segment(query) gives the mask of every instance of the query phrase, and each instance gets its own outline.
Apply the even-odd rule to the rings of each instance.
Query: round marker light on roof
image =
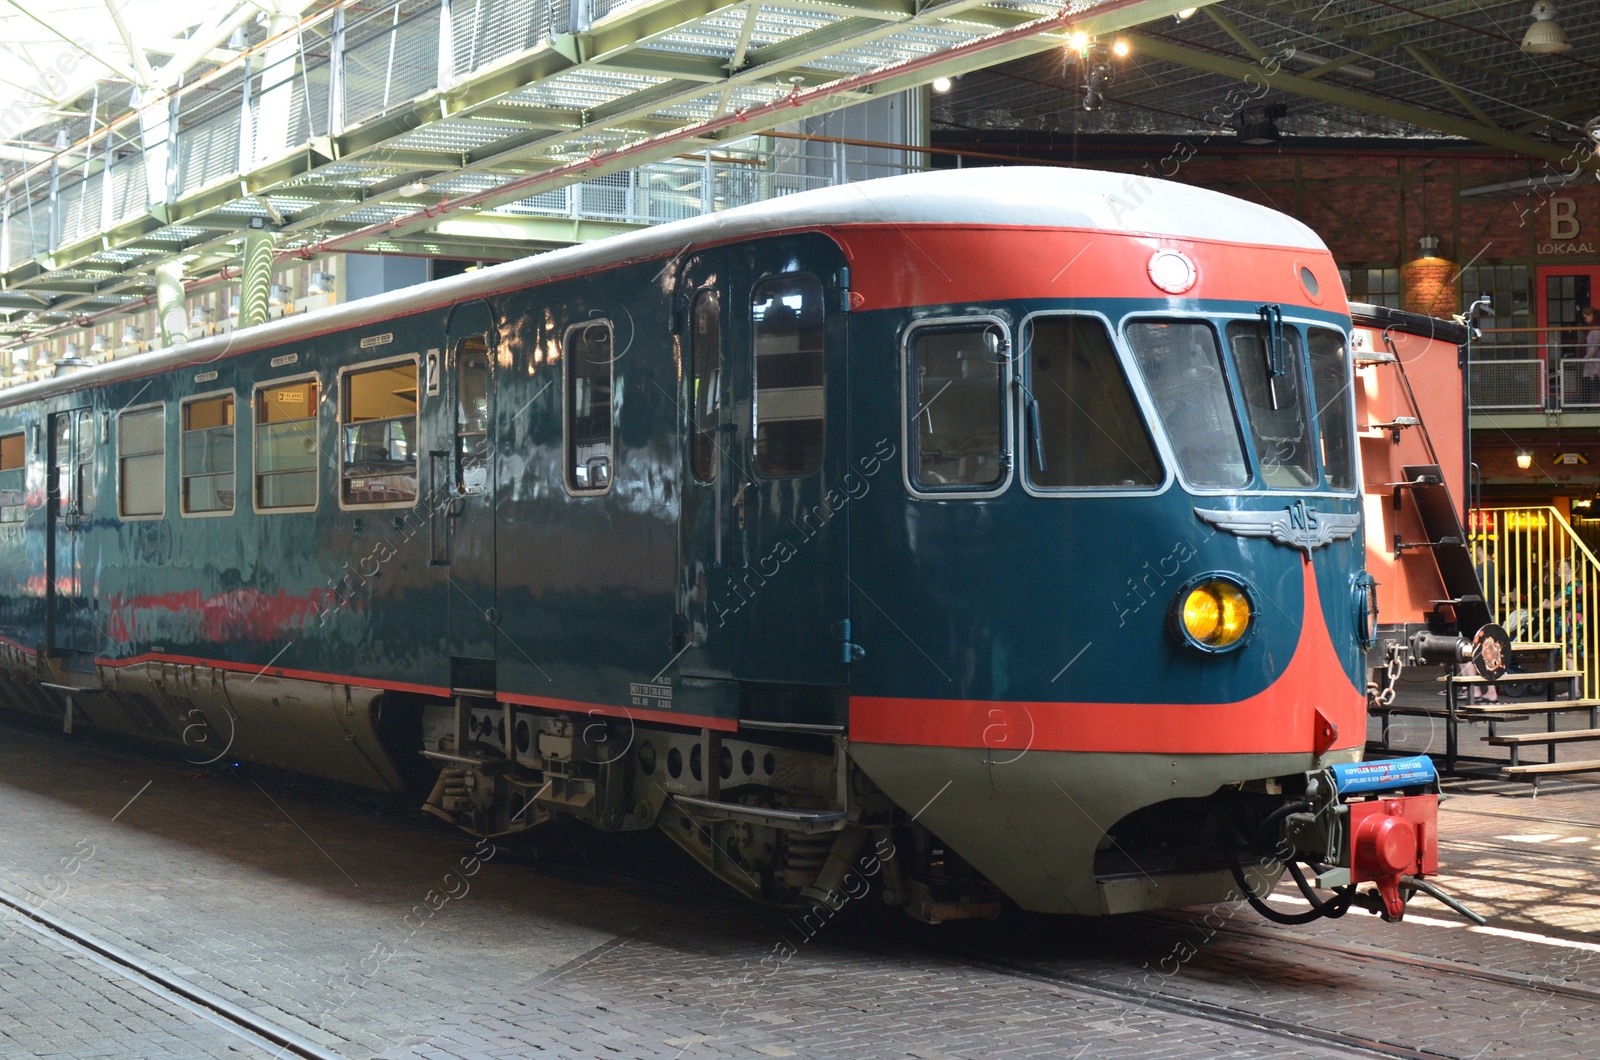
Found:
[[[1241,645],[1250,627],[1253,611],[1248,593],[1241,584],[1221,575],[1207,575],[1181,589],[1174,602],[1173,618],[1177,633],[1189,646],[1207,653],[1228,651]]]
[[[1164,249],[1153,254],[1147,266],[1151,281],[1162,291],[1174,295],[1186,293],[1193,288],[1198,279],[1198,268],[1186,254],[1176,250]]]

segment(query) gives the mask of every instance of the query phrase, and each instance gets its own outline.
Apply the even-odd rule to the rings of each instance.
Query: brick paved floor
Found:
[[[1011,973],[927,947],[946,942],[1117,991],[1140,991],[1242,1009],[1287,1024],[1331,1028],[1448,1057],[1600,1056],[1600,1003],[1536,988],[1554,984],[1600,992],[1600,933],[1593,896],[1600,886],[1600,787],[1566,782],[1531,800],[1524,784],[1467,782],[1444,808],[1445,884],[1492,919],[1491,931],[1469,930],[1440,906],[1418,899],[1408,924],[1388,926],[1365,914],[1295,929],[1268,925],[1246,908],[1097,921],[1015,916],[999,923],[922,927],[895,917],[864,933],[829,929],[806,941],[785,917],[707,892],[699,898],[629,884],[570,863],[532,865],[500,855],[460,877],[472,843],[328,809],[307,796],[232,776],[215,778],[0,727],[0,886],[349,1057],[968,1057],[1341,1056],[1339,1049]],[[0,937],[0,1056],[218,1056],[228,1040],[36,942]],[[1441,968],[1393,963],[1388,952],[1454,962]],[[1476,968],[1523,978],[1521,986],[1462,976]],[[105,1050],[111,1023],[126,1051]]]
[[[261,1060],[271,1054],[258,1050],[55,943],[19,926],[8,916],[0,916],[0,1058],[44,1057],[68,1060],[103,1057],[115,1060],[169,1060],[175,1058],[222,1056]]]

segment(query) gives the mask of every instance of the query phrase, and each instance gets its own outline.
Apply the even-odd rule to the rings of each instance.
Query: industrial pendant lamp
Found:
[[[1557,6],[1550,0],[1537,0],[1531,11],[1533,22],[1527,30],[1520,46],[1523,52],[1534,55],[1556,54],[1567,51],[1572,47],[1557,19]]]

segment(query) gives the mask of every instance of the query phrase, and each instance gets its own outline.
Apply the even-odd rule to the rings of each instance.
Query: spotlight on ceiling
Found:
[[[1253,117],[1251,110],[1244,111],[1238,132],[1239,142],[1250,146],[1271,146],[1279,143],[1283,137],[1275,124],[1276,120],[1287,116],[1287,107],[1282,104],[1270,104],[1256,110]]]
[[[1087,51],[1092,41],[1090,36],[1086,31],[1078,30],[1070,34],[1067,43],[1068,51],[1081,55]]]
[[[428,190],[428,186],[425,182],[419,181],[413,181],[401,186],[397,189],[400,194],[407,197],[415,197],[423,194]]]
[[[1112,45],[1112,53],[1119,58],[1125,58],[1130,54],[1131,48],[1127,40],[1119,38]]]
[[[1198,11],[1198,7],[1188,7],[1179,10],[1176,14],[1176,19],[1180,21],[1185,21],[1193,17]]]
[[[942,94],[947,93],[951,90],[952,82],[950,78],[941,76],[934,79],[931,84],[932,89],[934,92]]]
[[[1531,10],[1531,16],[1534,20],[1527,30],[1520,46],[1523,52],[1534,55],[1558,54],[1567,51],[1572,47],[1556,18],[1558,11],[1556,5],[1550,0],[1537,0]]]
[[[1526,470],[1531,468],[1533,460],[1532,454],[1524,451],[1516,454],[1516,462],[1519,469]]]

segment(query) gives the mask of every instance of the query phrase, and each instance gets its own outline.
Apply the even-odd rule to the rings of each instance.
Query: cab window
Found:
[[[1246,415],[1263,482],[1273,489],[1303,489],[1317,484],[1317,472],[1302,364],[1303,348],[1298,329],[1291,326],[1281,327],[1278,350],[1273,351],[1267,326],[1257,321],[1234,321],[1227,326],[1227,339],[1243,394]]]
[[[1099,318],[1080,315],[1050,315],[1030,319],[1024,338],[1028,391],[1025,397],[1032,441],[1026,457],[1029,483],[1043,489],[1148,488],[1158,486],[1165,477],[1149,431],[1124,373],[1109,331]]]
[[[1351,490],[1355,483],[1355,444],[1353,434],[1352,374],[1348,346],[1344,334],[1329,329],[1312,327],[1308,332],[1308,345],[1324,472],[1327,484],[1334,489]]]
[[[910,462],[909,477],[914,488],[921,491],[986,490],[1001,485],[1009,469],[1003,437],[1006,358],[1005,335],[996,321],[924,326],[913,330],[908,338],[906,364],[908,375],[906,390]]]
[[[1187,484],[1200,488],[1240,488],[1248,483],[1250,474],[1239,429],[1234,416],[1216,335],[1209,324],[1197,321],[1137,321],[1127,326],[1127,339]]]

